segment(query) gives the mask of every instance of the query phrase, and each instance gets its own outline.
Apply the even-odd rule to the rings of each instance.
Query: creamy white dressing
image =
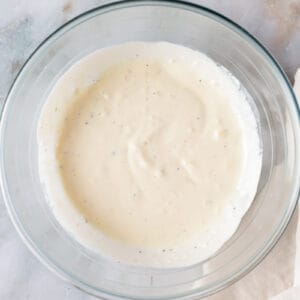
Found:
[[[261,167],[261,159],[257,126],[254,115],[247,101],[247,94],[236,79],[225,69],[219,66],[203,54],[181,46],[164,42],[156,43],[134,42],[100,50],[89,55],[70,68],[58,81],[51,92],[41,114],[38,132],[40,174],[56,218],[71,235],[85,246],[119,261],[147,266],[174,267],[196,263],[211,256],[233,234],[255,195]]]

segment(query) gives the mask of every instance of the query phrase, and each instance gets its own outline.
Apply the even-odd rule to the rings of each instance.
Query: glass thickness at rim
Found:
[[[281,73],[282,78],[288,87],[293,98],[295,107],[299,115],[299,108],[297,104],[291,88],[286,77],[276,62],[272,57],[253,37],[240,27],[216,12],[194,4],[177,1],[123,1],[102,6],[87,12],[64,25],[46,39],[37,49],[27,61],[24,68],[29,68],[31,59],[38,51],[48,46],[47,45],[73,27],[96,15],[121,8],[146,5],[155,6],[171,6],[200,13],[217,20],[224,25],[228,27],[245,38],[261,52],[270,62],[276,70]],[[295,190],[295,199],[290,204],[286,213],[285,222],[278,225],[278,228],[265,244],[264,249],[246,265],[241,268],[239,273],[236,273],[226,280],[213,285],[210,290],[207,288],[205,296],[219,290],[238,279],[258,264],[274,245],[286,226],[295,206],[297,195]],[[76,285],[92,293],[94,288],[76,279],[72,276],[68,277],[66,273],[57,266],[48,260],[47,256],[40,252],[38,248],[22,228],[22,224],[18,222],[18,218],[14,211],[13,205],[6,199],[9,199],[3,195],[12,220],[23,239],[32,251],[49,267],[65,279],[67,279]],[[6,101],[5,107],[9,100],[10,96],[13,92],[13,90],[18,83],[18,78],[22,76],[22,69],[11,89]],[[3,119],[0,127],[4,126],[5,116],[5,108],[3,110]],[[120,295],[111,295],[116,297],[116,299],[127,299]],[[189,296],[189,294],[181,295],[173,299]],[[104,291],[103,297],[110,292]],[[192,296],[197,297],[197,290]],[[8,193],[8,191],[3,191],[3,193]],[[2,183],[4,182],[2,177]],[[3,190],[4,185],[2,184]]]

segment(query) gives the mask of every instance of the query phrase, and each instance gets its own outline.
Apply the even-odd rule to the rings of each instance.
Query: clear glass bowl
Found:
[[[284,74],[272,57],[258,42],[240,27],[222,16],[205,8],[183,2],[165,1],[127,1],[103,6],[81,15],[57,30],[37,49],[27,62],[12,86],[3,111],[1,125],[1,182],[3,195],[11,218],[21,236],[27,245],[42,262],[62,277],[84,290],[107,299],[193,299],[197,297],[206,296],[227,286],[243,276],[261,261],[274,245],[286,227],[295,207],[299,191],[299,110],[291,88]],[[252,106],[260,126],[260,135],[263,152],[263,165],[257,193],[254,201],[234,236],[210,259],[189,267],[173,269],[153,269],[127,266],[113,263],[91,253],[68,236],[54,218],[45,201],[45,195],[39,179],[36,131],[40,112],[49,92],[62,73],[80,58],[99,48],[121,43],[129,41],[167,41],[183,45],[202,51],[232,72],[241,82],[252,96],[253,100]]]

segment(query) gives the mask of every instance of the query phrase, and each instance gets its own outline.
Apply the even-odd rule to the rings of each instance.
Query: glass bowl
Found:
[[[76,286],[95,295],[109,299],[193,299],[209,295],[229,285],[243,276],[259,263],[274,245],[288,224],[295,207],[299,191],[299,110],[292,90],[283,72],[273,58],[256,40],[240,27],[217,13],[197,5],[175,1],[125,1],[102,6],[81,15],[60,28],[46,39],[28,60],[15,81],[7,98],[1,121],[1,182],[2,192],[11,218],[20,235],[31,250],[46,266]],[[40,112],[49,92],[59,77],[80,58],[100,48],[128,41],[167,41],[183,45],[203,52],[232,72],[252,96],[251,104],[259,125],[263,162],[257,193],[253,203],[233,237],[214,255],[206,261],[188,267],[164,269],[127,266],[109,261],[90,252],[71,238],[56,221],[46,202],[38,171],[37,124]]]

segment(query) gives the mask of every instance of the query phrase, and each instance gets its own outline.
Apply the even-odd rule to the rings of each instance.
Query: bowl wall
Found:
[[[21,71],[10,92],[3,112],[1,126],[1,174],[3,194],[11,217],[20,234],[26,243],[43,262],[61,276],[81,288],[96,295],[111,299],[188,299],[207,295],[224,287],[241,277],[261,260],[276,242],[287,225],[295,206],[299,190],[299,113],[293,93],[284,75],[274,60],[248,33],[223,17],[209,10],[186,3],[162,1],[129,1],[101,7],[86,13],[68,23],[53,34],[40,46]],[[155,269],[131,267],[114,263],[91,253],[68,236],[55,219],[46,202],[46,196],[41,185],[38,171],[37,124],[41,109],[51,89],[60,76],[76,61],[97,49],[129,41],[167,41],[179,44],[201,51],[226,68],[239,79],[251,96],[250,104],[254,111],[260,128],[260,135],[263,152],[263,165],[257,194],[253,203],[233,237],[212,257],[206,261],[190,267],[174,269]]]

